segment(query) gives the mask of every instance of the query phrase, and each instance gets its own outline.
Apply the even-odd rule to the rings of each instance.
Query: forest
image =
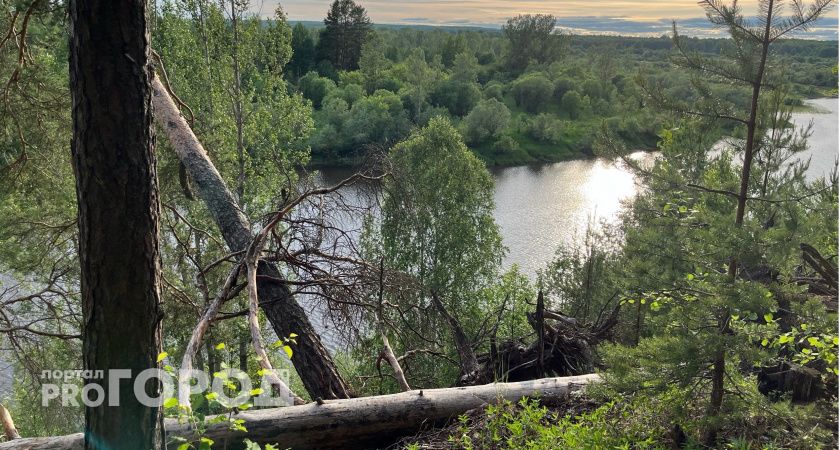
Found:
[[[499,29],[373,24],[362,0],[324,1],[324,22],[291,20],[280,4],[271,17],[259,16],[249,0],[0,0],[0,401],[1,449],[237,449],[330,448],[497,449],[836,448],[838,444],[838,177],[836,160],[826,176],[809,177],[807,153],[813,129],[794,126],[794,114],[814,109],[807,100],[838,96],[838,42],[807,39],[810,25],[836,14],[834,0],[760,0],[756,6],[717,0],[689,2],[721,32],[717,38],[683,36],[678,24],[664,37],[576,35],[562,31],[563,17],[536,13],[511,16]],[[623,203],[615,222],[591,222],[575,243],[557,243],[553,259],[532,276],[504,260],[509,251],[496,219],[493,168],[597,158],[619,164],[632,174],[639,191]],[[345,167],[354,174],[336,184],[319,182],[319,169]],[[351,186],[365,186],[363,202],[346,194]],[[652,156],[644,162],[631,156],[641,150]]]

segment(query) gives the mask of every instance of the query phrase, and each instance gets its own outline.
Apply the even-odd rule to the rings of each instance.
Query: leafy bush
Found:
[[[577,91],[572,90],[564,94],[561,100],[561,109],[567,113],[571,119],[576,119],[580,117],[583,109],[583,101],[580,95]]]
[[[544,75],[540,73],[530,73],[519,78],[512,84],[512,92],[517,105],[532,113],[538,112],[545,109],[548,105],[554,91],[554,84]]]
[[[476,83],[460,81],[449,79],[437,83],[429,95],[429,100],[433,105],[447,108],[452,115],[459,116],[463,116],[472,110],[482,97],[481,93]]]
[[[354,143],[358,145],[364,145],[374,143],[386,143],[399,140],[409,133],[410,125],[407,114],[403,107],[400,97],[390,91],[379,90],[370,96],[360,99],[352,106],[346,128]]]
[[[310,100],[315,108],[321,108],[323,100],[330,91],[336,88],[336,84],[331,79],[322,77],[315,72],[309,72],[299,79],[298,83],[298,87],[304,97]]]
[[[462,123],[462,132],[466,141],[469,143],[477,144],[499,136],[509,124],[510,118],[510,113],[507,107],[502,103],[495,99],[490,99],[479,102],[473,110],[467,115]]]
[[[504,96],[504,85],[497,81],[491,81],[485,86],[484,91],[484,95],[487,100],[493,98],[502,101]]]
[[[557,100],[561,100],[566,93],[575,89],[575,82],[570,78],[566,77],[562,77],[556,80],[555,85],[554,95]]]
[[[364,88],[360,85],[351,83],[339,88],[331,89],[327,94],[322,101],[322,105],[325,109],[327,103],[333,98],[339,98],[345,101],[348,105],[352,106],[357,100],[365,96]]]
[[[603,449],[632,448],[637,449],[656,448],[653,439],[647,436],[630,434],[630,430],[620,430],[617,417],[621,411],[611,403],[576,417],[567,416],[563,417],[543,406],[537,400],[524,398],[515,405],[509,402],[488,406],[483,416],[474,417],[464,416],[459,417],[459,425],[449,438],[449,442],[458,448],[469,449],[521,449],[546,450],[562,448],[573,449]]]
[[[518,142],[510,136],[505,135],[498,139],[493,145],[493,149],[495,153],[500,154],[513,153],[519,151],[520,147]]]
[[[530,119],[527,123],[527,133],[536,140],[544,143],[557,144],[562,142],[562,121],[555,116],[544,113],[542,113]]]

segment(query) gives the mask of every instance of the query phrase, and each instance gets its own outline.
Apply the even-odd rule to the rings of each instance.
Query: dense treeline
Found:
[[[525,16],[510,22],[502,31],[482,29],[435,30],[385,26],[371,30],[361,47],[358,71],[337,70],[327,55],[312,50],[327,29],[312,23],[297,23],[293,30],[293,55],[287,77],[315,106],[316,131],[311,141],[314,163],[357,165],[369,151],[386,147],[406,136],[410,128],[425,125],[434,115],[444,115],[457,124],[472,149],[489,164],[515,164],[592,156],[592,140],[604,121],[634,148],[654,148],[663,116],[647,107],[637,88],[637,77],[653,79],[671,96],[692,99],[689,76],[668,63],[673,53],[670,37],[650,38],[558,35],[549,22],[562,27],[562,21],[545,15],[546,24],[537,23],[536,16]],[[787,69],[785,76],[793,85],[792,100],[828,95],[835,90],[837,42],[787,40],[779,42],[774,51]],[[719,54],[725,39],[686,39],[685,49],[711,55]],[[395,118],[393,125],[380,133],[359,132],[360,126],[382,126],[380,118],[390,114]],[[721,98],[740,98],[730,85],[720,84],[712,87]],[[488,105],[489,100],[497,100],[492,111]],[[547,44],[552,50],[534,50]],[[517,26],[524,39],[516,39]],[[354,101],[363,100],[355,110]]]

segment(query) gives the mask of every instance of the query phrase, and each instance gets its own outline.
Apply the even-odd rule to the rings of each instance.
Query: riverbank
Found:
[[[517,144],[517,148],[506,151],[500,151],[495,148],[492,142],[477,146],[469,146],[470,150],[485,163],[488,168],[506,168],[539,164],[548,164],[561,162],[585,160],[592,160],[596,158],[592,145],[595,135],[583,135],[577,132],[565,133],[564,139],[558,143],[545,143],[539,142],[522,133],[510,133]],[[349,157],[339,157],[320,155],[314,152],[307,168],[312,170],[325,169],[352,169],[369,168],[372,158],[368,155]],[[656,147],[657,137],[651,135],[650,138],[637,142],[627,143],[633,148],[654,151]]]

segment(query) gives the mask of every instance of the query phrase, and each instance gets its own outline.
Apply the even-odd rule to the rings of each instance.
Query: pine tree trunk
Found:
[[[72,0],[70,4],[71,29],[70,52],[70,82],[73,100],[73,135],[72,149],[77,191],[83,316],[83,348],[84,370],[103,370],[107,379],[91,381],[101,384],[109,398],[102,405],[85,409],[86,449],[156,449],[161,447],[162,421],[159,409],[142,406],[133,393],[133,379],[143,370],[156,367],[160,344],[159,246],[159,204],[152,124],[151,85],[152,74],[149,62],[149,36],[146,25],[146,2],[142,0],[115,2],[99,0]],[[108,370],[129,368],[132,377],[119,382],[119,394],[107,388]],[[148,394],[156,398],[159,386],[153,382],[146,385]],[[108,406],[109,401],[119,401],[119,406]]]
[[[770,0],[768,4],[766,22],[762,44],[762,50],[755,78],[752,84],[752,92],[749,118],[747,122],[747,131],[735,220],[736,228],[743,225],[748,197],[752,163],[755,151],[759,103],[770,42],[770,28],[774,11],[774,1]],[[712,364],[710,401],[707,410],[707,416],[712,419],[719,415],[722,408],[725,388],[724,384],[726,371],[725,365],[726,357],[726,345],[722,342],[717,344],[714,354]],[[730,331],[729,325],[731,314],[730,308],[726,307],[718,314],[718,328],[721,335],[726,336]],[[710,447],[716,444],[719,425],[713,420],[711,425],[704,431],[703,442]],[[734,256],[730,261],[728,269],[728,276],[734,281],[737,274],[737,260]]]

